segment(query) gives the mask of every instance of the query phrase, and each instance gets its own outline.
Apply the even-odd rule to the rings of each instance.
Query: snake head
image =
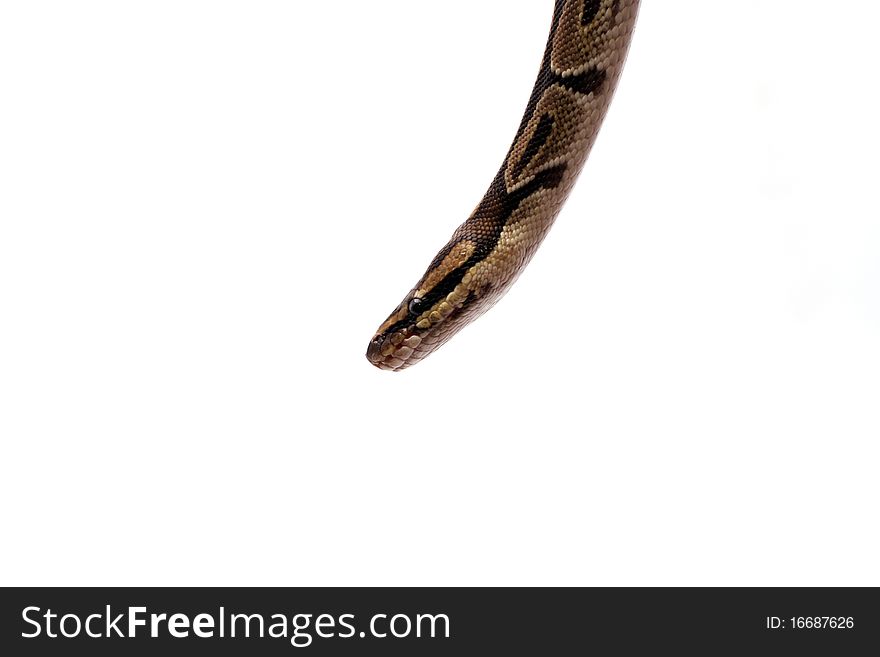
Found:
[[[473,270],[475,259],[475,245],[470,241],[453,239],[437,256],[423,277],[379,328],[369,344],[366,355],[368,360],[379,369],[398,371],[417,363],[442,345],[475,317],[480,306],[475,284],[478,277]]]
[[[421,301],[414,289],[380,327],[370,342],[366,354],[369,361],[378,368],[393,371],[403,369],[424,357],[422,353],[422,344],[430,327],[426,324],[419,311]]]
[[[470,321],[466,294],[457,302],[454,292],[432,304],[429,297],[418,296],[418,291],[412,291],[382,325],[369,343],[366,355],[369,361],[380,369],[394,371],[402,370],[418,362],[438,348]]]

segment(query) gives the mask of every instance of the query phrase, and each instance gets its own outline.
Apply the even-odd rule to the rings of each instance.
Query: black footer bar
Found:
[[[750,654],[867,654],[864,650],[880,651],[880,597],[877,589],[867,588],[674,588],[670,589],[430,588],[16,588],[0,590],[0,655],[86,654],[93,655],[277,655],[370,655],[585,654],[598,651],[615,654],[712,654],[742,649]]]

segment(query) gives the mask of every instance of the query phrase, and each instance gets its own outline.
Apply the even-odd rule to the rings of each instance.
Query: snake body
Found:
[[[479,205],[436,256],[423,276],[377,331],[367,350],[367,359],[381,369],[397,371],[419,362],[477,317],[484,313],[506,292],[531,259],[558,214],[586,160],[608,108],[625,61],[640,0],[556,0],[549,39],[535,86],[513,143],[499,171]]]

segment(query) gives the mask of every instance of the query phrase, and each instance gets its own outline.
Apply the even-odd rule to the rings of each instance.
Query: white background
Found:
[[[419,366],[398,375],[375,370],[364,358],[367,341],[485,191],[514,135],[544,48],[551,1],[153,2],[4,2],[0,7],[0,490],[3,532],[0,580],[3,584],[356,585],[879,585],[880,236],[877,6],[787,0],[646,2],[619,93],[579,185],[531,267],[499,306]]]

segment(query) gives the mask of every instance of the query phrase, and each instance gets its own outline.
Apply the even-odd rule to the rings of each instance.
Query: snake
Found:
[[[531,260],[555,220],[574,185],[593,146],[624,67],[639,8],[639,0],[556,0],[549,37],[537,79],[512,145],[490,187],[468,219],[456,229],[448,243],[439,251],[421,278],[377,330],[367,347],[367,360],[382,370],[401,371],[421,361],[496,303],[505,294]]]

